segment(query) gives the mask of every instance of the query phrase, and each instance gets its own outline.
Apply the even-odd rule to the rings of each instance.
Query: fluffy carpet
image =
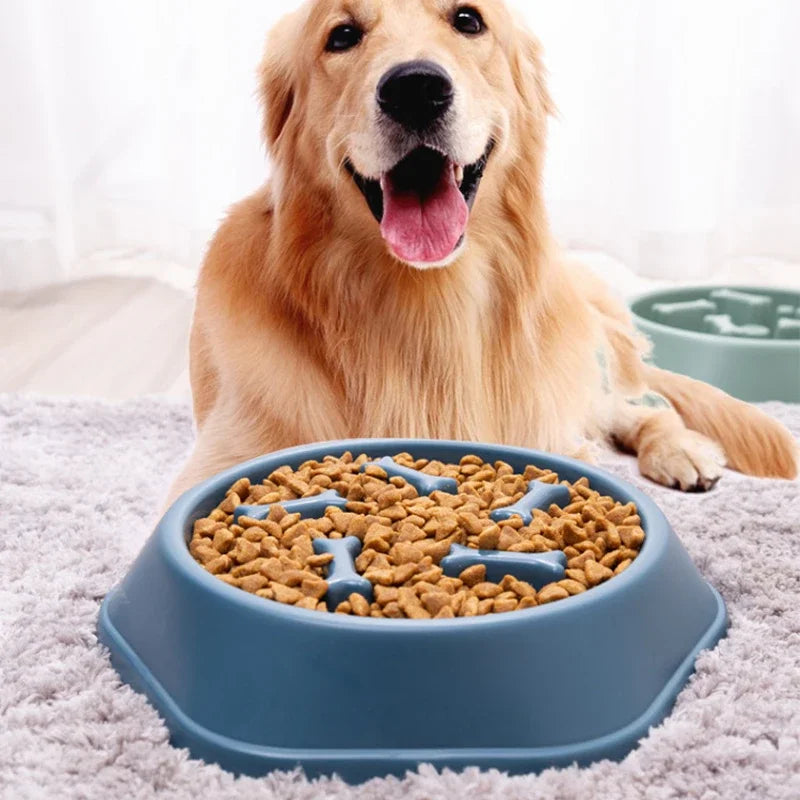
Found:
[[[192,435],[188,409],[149,399],[112,407],[92,401],[0,396],[0,797],[9,800],[57,797],[102,799],[147,797],[361,800],[394,796],[415,800],[443,798],[704,798],[800,798],[800,486],[796,483],[753,480],[729,473],[709,495],[684,495],[640,481],[630,458],[604,456],[604,465],[644,488],[660,503],[705,576],[724,594],[731,617],[730,633],[713,652],[703,653],[672,714],[621,763],[600,762],[587,769],[567,768],[519,778],[471,769],[459,774],[424,767],[402,779],[379,779],[355,788],[331,778],[309,783],[300,772],[275,774],[262,779],[237,778],[215,766],[201,763],[169,745],[167,730],[146,700],[119,682],[94,634],[100,598],[121,578],[152,527],[167,483],[187,451]],[[800,434],[800,408],[773,404],[766,408]]]

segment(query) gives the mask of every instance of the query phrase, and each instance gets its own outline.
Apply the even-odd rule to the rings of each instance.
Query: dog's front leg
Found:
[[[230,413],[218,406],[211,413],[199,430],[194,450],[180,473],[173,483],[167,497],[167,503],[171,504],[179,495],[198,483],[236,464],[297,443],[286,432],[279,423],[269,424],[265,415],[257,421],[244,418],[241,413]]]
[[[171,505],[177,497],[196,484],[229,467],[239,462],[255,457],[256,453],[241,454],[237,451],[232,449],[230,441],[218,436],[205,436],[201,434],[189,459],[173,483],[167,495],[167,505]]]
[[[615,409],[611,429],[612,439],[622,448],[637,455],[639,467],[642,474],[660,484],[685,491],[703,492],[713,487],[721,477],[726,461],[722,448],[715,442],[701,434],[686,428],[680,416],[672,408],[650,408],[620,400]]]

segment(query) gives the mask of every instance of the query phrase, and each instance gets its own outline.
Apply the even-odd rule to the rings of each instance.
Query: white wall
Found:
[[[260,140],[254,75],[265,31],[289,4],[264,0],[4,0],[0,5],[0,108],[8,109],[0,118],[0,289],[65,277],[112,256],[148,255],[195,268],[216,222],[229,204],[258,185],[268,173]],[[565,245],[601,250],[624,260],[644,274],[701,278],[732,258],[752,257],[800,261],[800,48],[800,4],[792,0],[678,0],[660,4],[644,0],[517,0],[546,47],[552,91],[561,112],[552,129],[546,188],[554,227]]]

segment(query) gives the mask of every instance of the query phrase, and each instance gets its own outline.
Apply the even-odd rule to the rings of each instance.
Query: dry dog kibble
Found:
[[[464,584],[472,588],[478,584],[484,582],[486,574],[486,567],[481,564],[480,564],[469,567],[459,574],[459,578]]]
[[[314,538],[355,536],[363,545],[355,561],[356,571],[372,583],[373,600],[354,592],[331,611],[342,614],[376,618],[449,619],[530,609],[588,591],[627,570],[636,558],[646,538],[634,503],[622,504],[593,490],[586,478],[567,484],[571,500],[564,506],[533,510],[530,525],[518,516],[495,523],[489,516],[494,509],[513,504],[524,496],[530,479],[557,485],[560,476],[530,464],[520,475],[506,462],[485,463],[479,456],[467,455],[457,465],[415,458],[406,452],[393,458],[399,465],[457,481],[456,494],[439,491],[423,497],[402,476],[389,477],[384,469],[373,464],[361,472],[368,456],[348,453],[307,462],[296,469],[283,465],[258,485],[243,477],[231,486],[216,510],[194,523],[189,552],[204,569],[235,588],[269,600],[328,613],[326,577],[334,555],[314,553]],[[511,574],[497,582],[487,579],[486,567],[479,563],[465,569],[456,577],[444,575],[440,563],[455,543],[473,549],[531,553],[562,551],[568,560],[565,578],[537,588]],[[348,500],[345,508],[330,507],[317,519],[302,519],[300,513],[289,513],[280,503],[318,494],[333,489]],[[234,523],[235,509],[241,505],[270,505],[265,520],[242,516]]]
[[[551,583],[542,588],[538,593],[537,598],[539,604],[543,604],[558,600],[567,598],[570,595],[567,589],[555,583]]]
[[[593,561],[587,561],[585,567],[585,571],[589,586],[595,586],[613,576],[612,570],[604,566]]]
[[[351,607],[352,613],[358,616],[366,616],[370,614],[370,609],[368,601],[361,594],[353,593],[348,598]]]

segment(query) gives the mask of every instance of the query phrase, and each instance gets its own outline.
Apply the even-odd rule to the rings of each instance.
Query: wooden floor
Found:
[[[0,392],[27,391],[49,394],[88,395],[115,401],[151,394],[159,394],[178,399],[189,399],[187,352],[192,303],[192,295],[152,279],[132,277],[109,277],[85,280],[24,293],[0,293]]]

